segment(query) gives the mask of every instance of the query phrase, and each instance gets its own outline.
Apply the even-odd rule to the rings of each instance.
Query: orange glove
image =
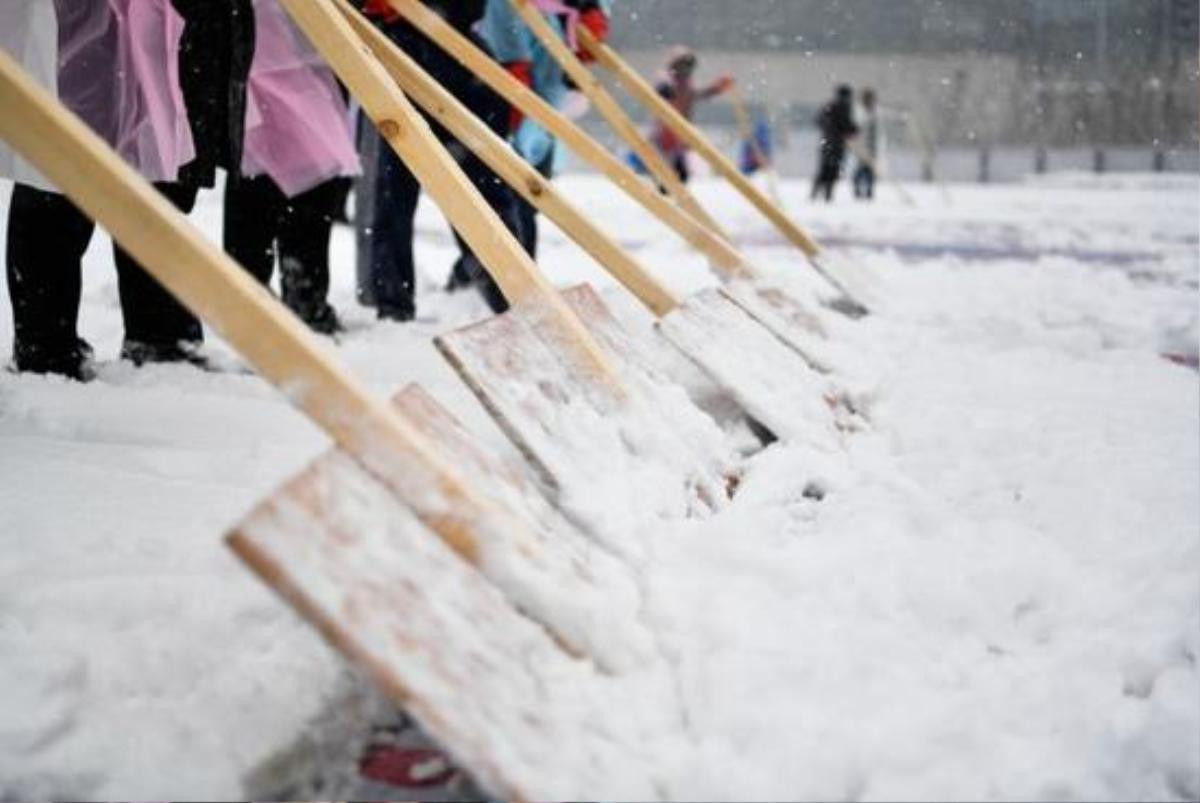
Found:
[[[714,81],[711,87],[711,92],[716,95],[724,94],[732,89],[735,82],[732,76],[727,74],[721,76]]]
[[[504,64],[508,72],[527,88],[532,88],[532,63],[528,61],[517,61]],[[523,122],[524,117],[520,110],[514,106],[510,108],[509,125],[509,133],[514,134]]]
[[[588,30],[598,42],[603,43],[607,40],[610,30],[610,19],[600,8],[591,8],[580,15],[579,24]],[[590,63],[595,60],[586,49],[580,48],[576,55],[583,63]]]

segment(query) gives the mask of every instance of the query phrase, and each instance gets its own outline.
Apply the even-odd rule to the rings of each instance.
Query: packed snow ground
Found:
[[[738,500],[722,515],[662,530],[649,578],[651,623],[679,658],[679,695],[689,714],[691,754],[672,790],[681,797],[1200,799],[1200,382],[1195,371],[1160,356],[1197,357],[1200,185],[1195,178],[1059,178],[993,187],[912,188],[918,203],[907,207],[885,186],[879,205],[809,206],[802,182],[784,184],[795,216],[869,268],[878,281],[879,311],[856,326],[855,342],[881,370],[871,430],[854,436],[845,454],[827,457],[779,443],[750,459]],[[42,377],[0,376],[0,798],[93,799],[242,798],[244,775],[307,728],[351,682],[341,660],[232,557],[221,537],[251,506],[326,447],[322,435],[255,377],[169,366],[137,370],[115,361],[121,329],[108,242],[98,235],[87,257],[82,330],[103,362],[99,380],[86,386]],[[417,380],[492,444],[508,445],[430,345],[431,336],[486,315],[480,300],[439,292],[454,246],[436,210],[425,204],[419,213],[420,320],[410,325],[380,324],[353,302],[351,234],[335,232],[334,299],[350,328],[336,348],[381,394]],[[715,282],[701,260],[591,176],[567,176],[560,183],[679,291]],[[757,263],[782,267],[800,260],[739,200],[713,182],[698,187]],[[545,234],[541,263],[556,282],[593,281],[618,302],[617,290],[583,255],[552,229]],[[219,198],[210,193],[193,219],[219,239]],[[12,347],[7,306],[0,313],[0,353]],[[236,368],[236,356],[213,342],[217,362]],[[826,492],[819,502],[803,493],[816,480]]]

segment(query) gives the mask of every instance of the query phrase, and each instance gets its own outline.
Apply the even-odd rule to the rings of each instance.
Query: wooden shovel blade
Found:
[[[683,305],[660,321],[659,329],[667,339],[734,395],[741,406],[757,421],[781,439],[799,441],[826,451],[838,450],[841,439],[833,409],[837,401],[837,393],[827,378],[814,369],[810,363],[717,289],[709,289],[690,297]]]
[[[734,459],[733,451],[712,419],[693,405],[684,390],[638,359],[639,345],[621,328],[594,291],[575,288],[564,296],[601,342],[610,347],[631,395],[626,404],[616,404],[597,387],[581,381],[572,365],[564,363],[532,308],[516,308],[505,315],[438,337],[436,345],[552,491],[557,505],[575,515],[581,498],[597,496],[600,484],[611,482],[614,493],[621,494],[620,482],[645,472],[661,478],[660,470],[677,472],[674,485],[664,484],[662,499],[632,499],[632,504],[655,506],[648,516],[670,510],[682,516],[707,512],[725,505]],[[611,532],[602,537],[594,529],[592,520],[576,515],[576,520],[602,538],[622,537]],[[634,543],[605,541],[617,551],[638,550]],[[613,498],[610,507],[622,505],[620,498]],[[597,510],[601,517],[612,511]]]
[[[520,532],[497,532],[477,554],[476,567],[520,611],[543,626],[567,652],[594,660],[603,671],[614,672],[646,661],[651,651],[647,637],[637,620],[641,600],[629,568],[602,551],[552,508],[519,458],[507,458],[484,445],[423,389],[413,384],[393,400],[405,417],[472,479],[477,490],[506,505],[521,525]],[[276,583],[255,555],[260,543],[281,543],[293,538],[299,548],[317,537],[332,545],[361,543],[365,532],[397,530],[397,549],[408,536],[410,513],[394,498],[375,493],[374,479],[338,449],[328,451],[251,512],[231,533],[229,543],[269,582]],[[563,583],[571,586],[571,595],[561,595]]]
[[[594,709],[592,688],[606,681],[587,662],[570,657],[543,628],[516,611],[499,589],[434,536],[407,508],[396,504],[389,490],[361,471],[344,454],[333,452],[292,484],[286,498],[271,501],[242,525],[230,542],[241,557],[339,650],[363,669],[392,700],[404,707],[462,768],[498,799],[570,799],[602,784],[615,773],[632,772],[626,755],[592,756],[589,763],[566,755],[603,713]],[[559,596],[569,598],[577,589],[564,577]],[[649,796],[648,781],[634,787]],[[561,766],[570,766],[574,777],[565,777]]]

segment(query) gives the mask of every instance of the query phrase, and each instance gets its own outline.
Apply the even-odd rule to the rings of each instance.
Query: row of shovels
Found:
[[[738,488],[740,455],[717,424],[676,381],[689,370],[730,397],[764,436],[831,453],[868,421],[852,379],[840,373],[838,337],[869,302],[870,276],[825,252],[612,50],[579,30],[580,43],[748,199],[804,256],[793,274],[767,273],[750,264],[529,0],[509,1],[600,113],[627,139],[665,191],[643,179],[416,0],[388,0],[397,12],[709,260],[725,283],[685,298],[675,294],[571,199],[563,195],[344,0],[280,1],[494,278],[513,307],[508,313],[437,338],[437,346],[517,448],[521,460],[481,442],[430,395],[414,384],[389,401],[377,397],[267,291],[194,228],[80,121],[37,86],[6,54],[0,54],[0,133],[334,440],[333,448],[254,510],[228,538],[238,555],[402,705],[489,791],[509,799],[656,798],[672,795],[661,766],[636,746],[602,731],[626,684],[662,684],[662,728],[678,727],[667,657],[643,619],[642,565],[653,555],[653,522],[708,515],[727,506]],[[646,310],[641,320],[618,319],[591,287],[553,288],[440,145],[416,106],[442,125],[611,274]]]

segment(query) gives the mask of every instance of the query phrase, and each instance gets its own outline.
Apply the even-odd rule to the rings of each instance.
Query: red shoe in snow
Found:
[[[425,788],[446,785],[454,776],[456,771],[444,754],[436,750],[424,748],[409,748],[390,745],[377,745],[368,748],[359,765],[361,777],[393,786],[409,788]]]

